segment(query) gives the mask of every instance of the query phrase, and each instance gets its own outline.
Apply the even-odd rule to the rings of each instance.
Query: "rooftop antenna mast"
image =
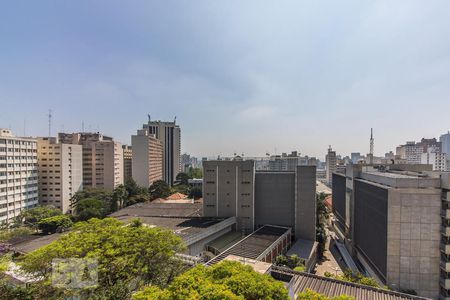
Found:
[[[49,109],[48,116],[48,137],[51,137],[51,123],[52,115],[52,111],[53,110]]]
[[[372,164],[373,164],[374,147],[373,129],[374,128],[371,128],[370,146],[370,156],[369,161],[370,159],[369,163]]]

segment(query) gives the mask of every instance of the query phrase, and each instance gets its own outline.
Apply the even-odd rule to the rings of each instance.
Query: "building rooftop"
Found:
[[[47,245],[60,238],[62,234],[60,233],[54,233],[56,234],[44,235],[45,236],[39,235],[33,235],[22,241],[17,243],[14,243],[12,247],[14,252],[20,253],[22,254],[26,254]]]
[[[167,197],[166,200],[183,200],[188,198],[188,196],[184,194],[178,192],[176,193],[175,193]]]
[[[159,227],[167,229],[172,231],[179,236],[185,240],[200,233],[201,233],[210,227],[221,222],[226,219],[220,218],[212,218],[194,217],[190,218],[176,217],[151,217],[139,216],[138,218],[146,225],[152,227]],[[129,216],[118,216],[117,219],[127,223],[137,217]]]
[[[121,217],[125,216],[136,217],[198,217],[202,216],[202,203],[163,203],[147,202],[145,203],[140,203],[133,205],[129,206],[111,214],[110,217]]]
[[[330,297],[334,297],[342,295],[346,295],[351,296],[357,299],[386,300],[407,300],[411,299],[418,300],[424,300],[425,298],[392,291],[343,281],[332,278],[325,277],[303,272],[298,272],[288,269],[280,267],[272,266],[271,271],[271,276],[280,281],[288,282],[287,288],[288,287],[290,294],[297,294],[310,289],[326,296]]]
[[[236,243],[209,261],[206,265],[212,265],[217,263],[221,261],[230,255],[233,255],[257,260],[262,253],[282,236],[290,230],[290,229],[282,227],[267,225],[265,225]]]

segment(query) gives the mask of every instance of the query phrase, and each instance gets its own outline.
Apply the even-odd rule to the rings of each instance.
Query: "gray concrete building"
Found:
[[[83,189],[82,180],[82,168],[83,162],[82,149],[82,145],[65,144],[59,143],[57,138],[42,137],[37,139],[38,168],[39,178],[39,201],[41,205],[51,205],[59,209],[64,213],[70,212],[70,200],[75,193]]]
[[[152,121],[149,116],[148,124],[144,124],[142,129],[147,130],[150,135],[154,135],[157,139],[161,141],[163,149],[163,178],[168,184],[173,185],[177,175],[181,172],[181,131],[180,126],[176,124],[176,119],[172,122],[159,121]]]
[[[447,211],[449,180],[448,173],[433,172],[430,165],[407,165],[380,166],[377,170],[371,166],[351,165],[347,167],[345,174],[333,173],[333,212],[335,217],[334,228],[338,236],[354,259],[360,262],[364,272],[395,290],[415,290],[419,295],[435,299],[449,299],[450,279],[450,264],[447,270],[447,260],[450,256],[450,228],[447,233],[448,218]]]
[[[123,174],[124,182],[128,181],[127,180],[132,178],[132,158],[133,154],[132,147],[128,145],[122,145],[123,153]]]
[[[229,161],[203,161],[203,168],[204,175],[203,184],[203,212],[205,217],[236,217],[238,230],[248,233],[264,225],[274,225],[292,228],[296,239],[302,239],[315,240],[316,178],[316,166],[297,166],[296,171],[284,171],[280,172],[268,171],[256,171],[254,160],[231,160]]]

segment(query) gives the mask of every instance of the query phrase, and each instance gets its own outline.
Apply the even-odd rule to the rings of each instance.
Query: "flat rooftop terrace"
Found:
[[[202,215],[203,203],[163,203],[147,202],[145,203],[140,203],[133,205],[129,206],[111,214],[111,217],[131,216],[138,217],[201,217]]]
[[[251,234],[242,239],[235,244],[224,251],[209,261],[208,260],[207,265],[212,265],[224,260],[227,256],[232,255],[256,260],[268,248],[282,236],[291,229],[266,225],[257,230]]]
[[[120,216],[115,218],[128,224],[133,219],[139,218],[146,226],[153,227],[158,227],[167,229],[172,231],[176,234],[184,239],[194,236],[207,230],[208,228],[225,220],[224,218],[210,218],[194,217],[190,218],[178,217],[148,217],[142,216],[136,217],[127,215],[125,216]]]

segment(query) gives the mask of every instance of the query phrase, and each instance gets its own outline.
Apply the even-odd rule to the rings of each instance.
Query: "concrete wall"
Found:
[[[314,241],[316,238],[316,166],[297,166],[296,175],[296,202],[295,215],[296,213],[295,222],[295,235],[296,239],[305,239]]]
[[[258,226],[269,224],[274,225],[285,226],[294,228],[295,224],[295,172],[290,172],[286,173],[282,172],[257,172],[255,178],[255,225]]]
[[[440,216],[441,204],[441,195],[439,189],[389,189],[388,214],[387,276],[388,285],[403,289],[412,289],[422,296],[437,299],[439,294],[440,250],[440,230],[441,220]]]

